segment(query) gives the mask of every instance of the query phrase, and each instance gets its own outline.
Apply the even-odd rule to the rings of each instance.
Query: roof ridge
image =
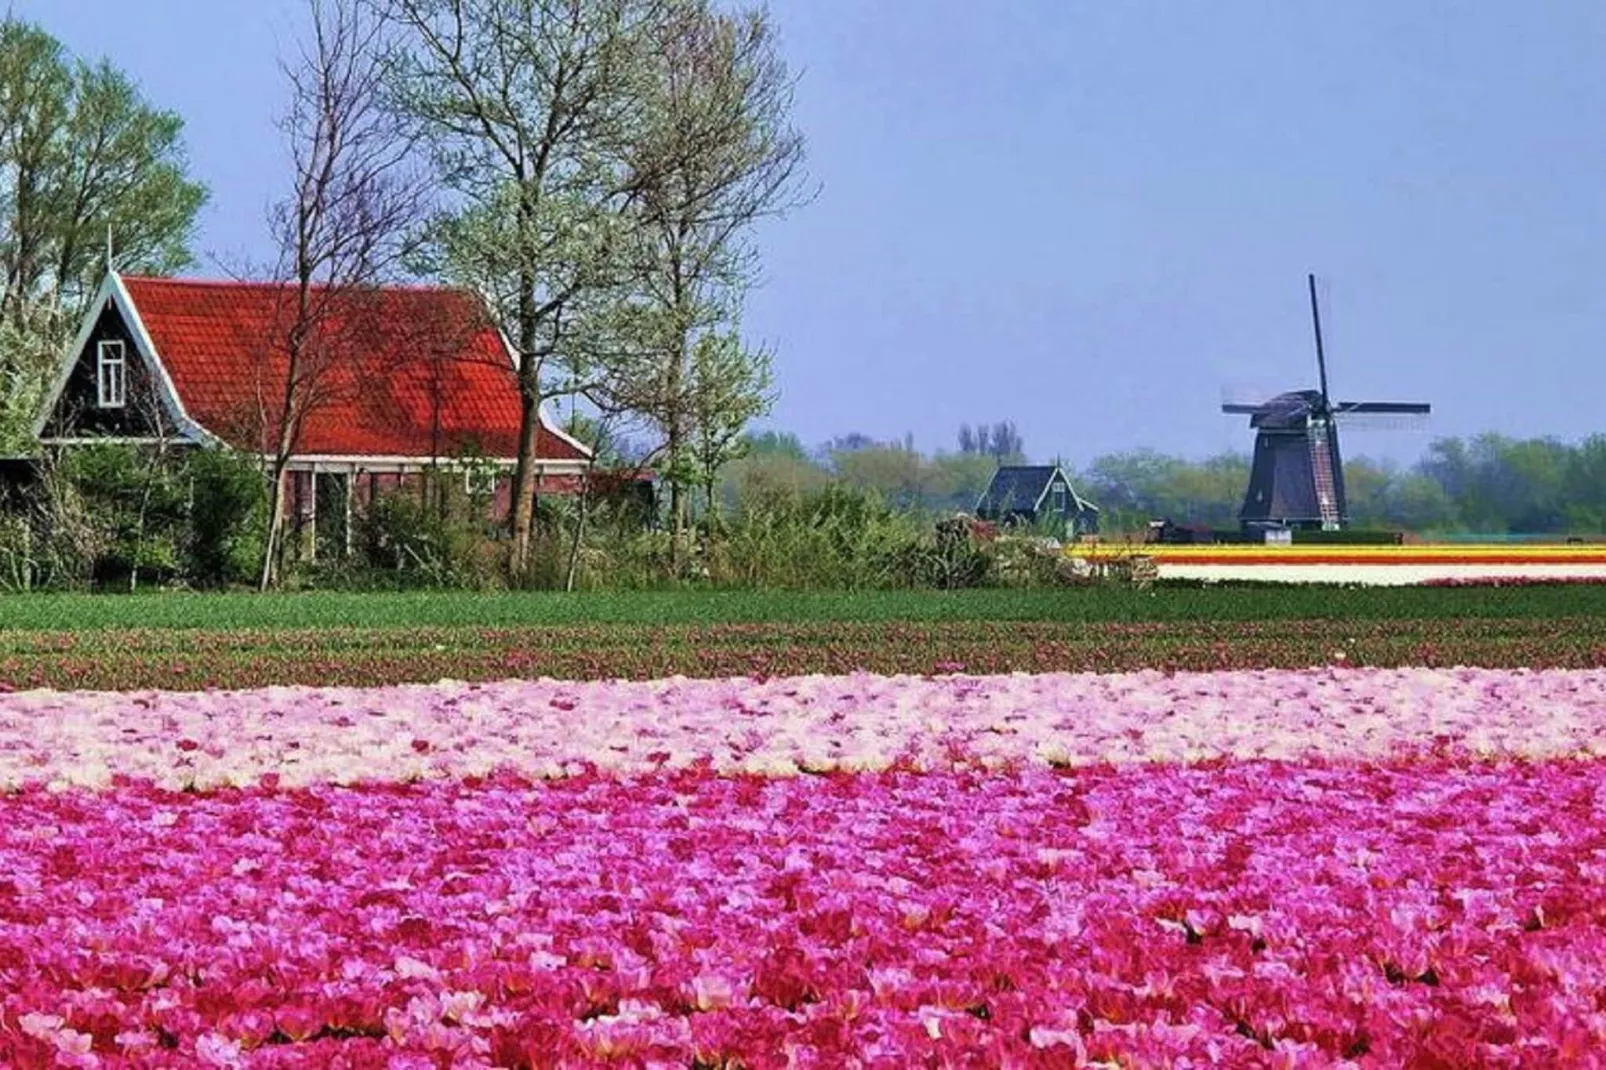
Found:
[[[190,277],[145,275],[117,273],[121,281],[170,286],[225,288],[280,289],[295,286],[294,281],[242,280]],[[474,296],[468,288],[439,283],[386,283],[373,284],[372,289],[383,291],[459,294]],[[329,283],[313,283],[315,288],[326,288]]]

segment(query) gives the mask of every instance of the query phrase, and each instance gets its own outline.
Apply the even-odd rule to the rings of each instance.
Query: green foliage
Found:
[[[923,504],[930,485],[930,468],[924,458],[913,450],[894,445],[874,445],[863,448],[831,451],[831,462],[840,481],[847,486],[876,495],[897,508],[907,510],[918,508]]]
[[[745,455],[749,457],[785,457],[793,460],[805,462],[809,461],[809,454],[798,435],[794,433],[770,430],[759,432],[750,432],[745,437]]]
[[[1231,528],[1238,526],[1237,514],[1249,477],[1249,460],[1244,455],[1224,454],[1196,464],[1147,449],[1099,457],[1079,476],[1072,476],[1078,492],[1102,508],[1104,529],[1110,533],[1140,528],[1150,519],[1165,517],[1179,523]]]
[[[0,20],[0,186],[9,192],[0,201],[0,271],[6,283],[0,297],[0,450],[32,453],[31,424],[76,319],[104,276],[107,229],[114,239],[117,267],[132,272],[163,275],[191,263],[189,244],[207,190],[188,180],[180,117],[150,107],[127,76],[106,62],[92,64],[71,57],[61,43],[38,27],[9,15]]]
[[[723,501],[726,509],[735,508],[739,501],[796,499],[823,490],[831,481],[831,475],[804,456],[793,455],[790,451],[779,450],[772,452],[754,452],[730,465],[725,475]]]
[[[191,263],[189,244],[207,190],[187,179],[180,117],[151,107],[126,75],[104,61],[94,64],[71,58],[61,44],[38,27],[9,16],[0,25],[0,167],[9,187],[30,194],[6,199],[6,214],[0,218],[0,254],[14,291],[7,298],[58,295],[71,307],[95,291],[103,271],[107,227],[112,229],[120,269],[165,274]]]
[[[192,497],[189,549],[189,579],[195,586],[216,587],[253,582],[265,547],[267,498],[263,475],[255,461],[227,450],[205,449],[193,452],[186,466]]]
[[[930,460],[930,471],[924,483],[927,507],[944,512],[973,512],[995,473],[997,464],[991,456],[961,453],[951,454],[939,453]]]
[[[344,577],[349,581],[387,586],[484,589],[495,585],[501,564],[499,550],[474,514],[450,507],[450,500],[427,500],[414,491],[402,490],[380,495],[363,511],[354,531],[357,575]]]
[[[1032,622],[1086,624],[1177,623],[1193,628],[1227,624],[1260,627],[1275,637],[1296,626],[1347,645],[1368,629],[1418,622],[1415,631],[1423,642],[1475,632],[1497,642],[1512,622],[1536,622],[1541,639],[1555,640],[1563,622],[1606,622],[1606,585],[1479,588],[1421,588],[1194,586],[1160,585],[1146,592],[1119,586],[1096,586],[1074,591],[1034,589],[819,591],[684,590],[573,595],[539,592],[392,591],[273,594],[163,592],[112,598],[88,594],[56,593],[7,596],[0,620],[0,637],[40,631],[111,632],[118,643],[130,629],[212,632],[246,629],[240,643],[252,655],[272,643],[305,659],[309,649],[337,644],[347,629],[462,628],[465,646],[484,642],[483,629],[631,627],[639,638],[670,626],[767,625],[789,622],[932,623],[996,622],[1024,626]]]
[[[1573,533],[1606,533],[1606,433],[1590,437],[1572,451],[1567,461],[1562,481],[1562,498],[1566,529]]]
[[[719,586],[787,588],[877,588],[911,586],[907,563],[923,532],[914,519],[894,511],[873,494],[831,484],[820,491],[803,496],[763,495],[741,502],[727,530],[710,553],[707,568],[710,581]]]
[[[140,582],[167,582],[178,576],[189,514],[188,489],[180,463],[168,452],[112,443],[79,447],[67,454],[63,473],[82,503],[82,510],[102,538],[87,567],[96,584],[134,587]]]
[[[62,352],[70,343],[73,324],[65,309],[52,299],[19,296],[11,301],[6,314],[0,316],[0,400],[0,454],[21,455],[33,454],[38,446],[33,433],[34,424],[60,361]]]
[[[1401,533],[1393,531],[1351,528],[1341,531],[1309,530],[1296,530],[1291,533],[1291,540],[1294,544],[1305,545],[1341,545],[1364,546],[1398,545],[1401,541]]]

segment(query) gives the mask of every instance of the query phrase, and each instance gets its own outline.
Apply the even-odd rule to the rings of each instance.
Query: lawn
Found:
[[[443,627],[513,628],[603,624],[638,625],[705,625],[768,622],[887,622],[1031,621],[1072,623],[1306,620],[1375,620],[1545,619],[1606,616],[1606,585],[1581,584],[1525,587],[1439,588],[1295,587],[1277,585],[1163,586],[1147,591],[1124,587],[1022,590],[803,592],[689,591],[617,593],[315,592],[272,594],[11,595],[0,598],[0,630],[77,632],[129,628],[206,630]]]
[[[864,671],[917,674],[1307,667],[1320,664],[1585,668],[1606,665],[1606,598],[1593,586],[1472,590],[1192,588],[810,594],[703,593],[610,595],[420,594],[193,595],[18,598],[0,602],[7,626],[0,629],[0,687],[98,690],[240,688],[282,684],[380,685],[443,679],[725,677]]]

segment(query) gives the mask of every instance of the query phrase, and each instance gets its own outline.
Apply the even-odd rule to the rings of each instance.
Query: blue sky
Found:
[[[1432,436],[1495,431],[1576,439],[1606,428],[1606,63],[1606,5],[1594,0],[1452,3],[1447,0],[1147,0],[774,0],[789,59],[802,75],[796,109],[823,192],[812,206],[762,231],[767,280],[751,300],[746,328],[775,347],[782,397],[772,422],[813,442],[853,430],[950,449],[961,421],[1015,419],[1032,454],[1073,460],[1144,446],[1195,457],[1251,445],[1243,423],[1215,412],[1224,387],[1298,388],[1315,379],[1304,273],[1321,275],[1333,391],[1347,399],[1429,400],[1436,406],[1430,432],[1376,432],[1346,438],[1346,452],[1412,460]],[[194,170],[213,190],[200,244],[206,257],[264,255],[264,209],[284,177],[273,117],[284,96],[275,57],[291,45],[299,7],[288,0],[11,0],[15,14],[38,21],[80,54],[108,56],[135,76],[153,101],[185,115]]]

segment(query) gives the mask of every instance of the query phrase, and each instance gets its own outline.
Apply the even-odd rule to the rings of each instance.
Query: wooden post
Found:
[[[318,474],[317,466],[314,462],[307,476],[306,526],[303,537],[303,549],[305,560],[311,562],[316,560],[317,532],[317,496]]]
[[[352,555],[353,543],[352,531],[353,499],[355,492],[356,469],[354,465],[349,465],[345,481],[344,498],[344,537],[343,556],[349,559]]]

